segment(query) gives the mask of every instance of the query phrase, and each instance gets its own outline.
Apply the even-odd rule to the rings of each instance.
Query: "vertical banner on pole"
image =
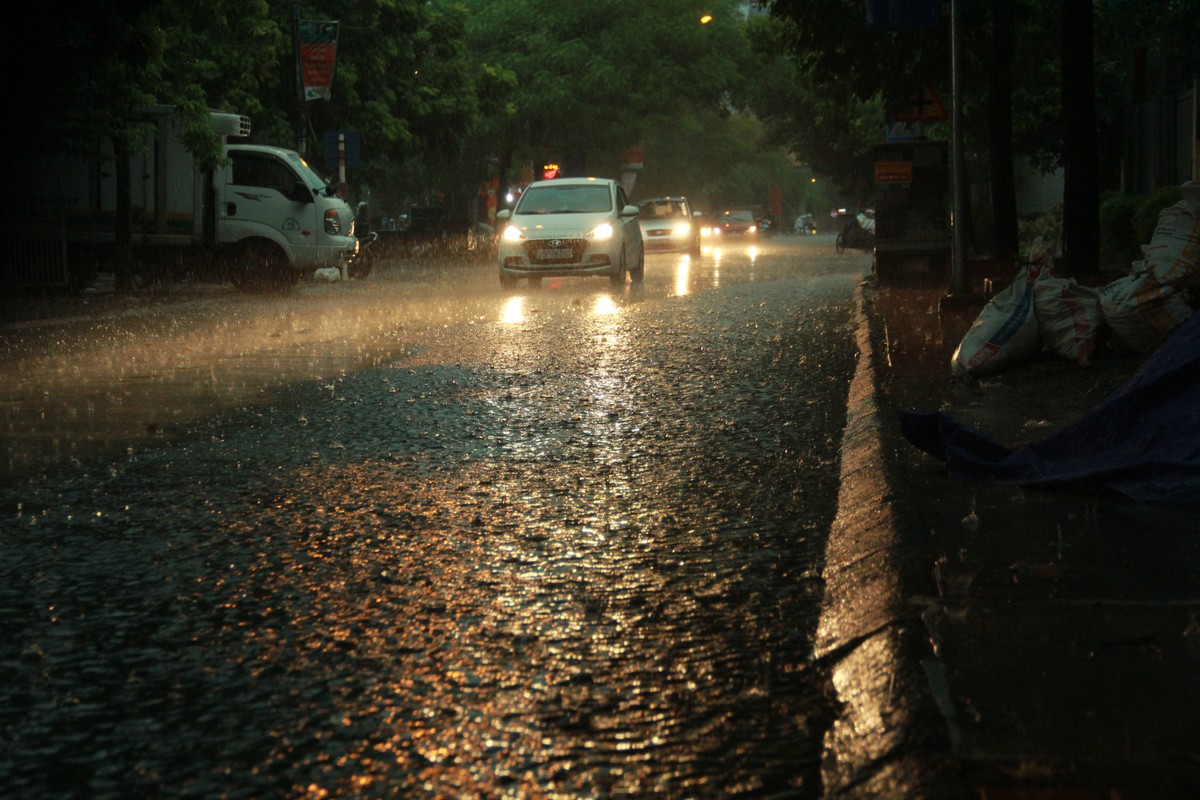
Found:
[[[301,20],[299,24],[299,47],[305,100],[330,99],[335,63],[339,21],[327,21]]]

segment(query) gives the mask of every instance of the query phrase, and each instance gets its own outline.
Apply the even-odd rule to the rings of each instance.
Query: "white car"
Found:
[[[639,204],[639,218],[645,249],[652,252],[687,252],[693,255],[699,255],[701,248],[701,232],[699,214],[694,214],[687,199],[683,197],[664,197],[644,201]]]
[[[498,243],[500,280],[503,287],[510,288],[522,277],[535,281],[550,276],[607,276],[614,287],[624,285],[626,273],[636,283],[644,278],[644,251],[637,206],[629,204],[623,188],[616,181],[596,178],[562,178],[530,183],[513,210],[498,212],[497,219],[502,228]]]

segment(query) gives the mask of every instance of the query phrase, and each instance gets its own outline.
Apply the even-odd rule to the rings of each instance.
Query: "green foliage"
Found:
[[[1134,211],[1131,224],[1135,235],[1139,244],[1146,244],[1150,242],[1158,222],[1159,215],[1162,210],[1179,202],[1183,198],[1181,190],[1177,187],[1173,186],[1163,188],[1152,194],[1141,199]]]
[[[1056,205],[1031,220],[1024,220],[1019,222],[1019,258],[1028,259],[1033,244],[1039,238],[1055,253],[1062,253],[1063,229],[1063,210],[1061,205]]]
[[[754,84],[751,106],[764,124],[766,141],[785,148],[815,173],[832,178],[849,204],[862,207],[868,205],[873,191],[873,148],[884,138],[886,119],[884,94],[877,87],[872,91],[854,89],[852,80],[832,80],[826,58],[806,50],[803,57],[788,53],[788,47],[811,44],[816,38],[797,34],[798,21],[775,18],[758,18],[751,21],[748,32],[756,62],[753,73],[761,77]],[[805,9],[815,12],[830,5],[818,3]]]
[[[556,0],[469,0],[465,4],[471,14],[467,37],[473,57],[512,76],[503,114],[483,119],[474,140],[507,167],[508,177],[517,179],[526,165],[548,160],[568,160],[588,172],[614,174],[619,166],[621,153],[629,146],[645,143],[663,129],[692,128],[691,121],[725,107],[738,88],[739,62],[746,50],[742,29],[730,0],[717,0],[707,7],[716,19],[702,26],[694,3],[678,0],[641,4],[617,2],[563,3]]]
[[[1102,266],[1113,269],[1123,266],[1127,268],[1131,262],[1138,259],[1140,254],[1138,238],[1133,226],[1133,218],[1140,199],[1121,192],[1107,192],[1101,197],[1100,208],[1100,251]]]
[[[1127,271],[1132,262],[1142,259],[1141,247],[1150,242],[1162,210],[1180,201],[1183,195],[1178,187],[1167,187],[1150,195],[1131,195],[1119,192],[1106,192],[1101,199],[1099,224],[1101,267],[1108,271]],[[1062,237],[1062,206],[1056,206],[1035,219],[1020,224],[1021,255],[1026,256],[1033,241],[1039,237],[1060,250]]]

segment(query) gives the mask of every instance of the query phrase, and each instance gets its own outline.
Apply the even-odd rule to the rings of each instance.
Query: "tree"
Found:
[[[788,53],[798,38],[791,21],[777,18],[751,20],[749,35],[757,60],[752,73],[762,77],[755,82],[750,105],[766,127],[765,135],[768,142],[787,149],[816,173],[831,178],[857,206],[866,207],[873,189],[872,171],[873,147],[880,140],[885,124],[885,109],[882,95],[877,91],[864,97],[842,90],[812,74],[825,68],[817,63],[806,64]]]
[[[56,71],[43,87],[45,94],[34,99],[43,134],[69,151],[93,156],[105,152],[103,142],[109,142],[116,187],[115,252],[115,289],[121,293],[133,289],[131,179],[129,156],[139,128],[129,115],[134,108],[154,102],[152,87],[161,71],[163,42],[153,18],[158,4],[152,0],[129,3],[104,0],[83,8],[57,9],[57,3],[39,8],[33,19],[35,29],[54,54]]]
[[[46,65],[40,81],[18,84],[13,99],[26,121],[17,131],[20,146],[35,148],[50,146],[89,158],[109,158],[118,184],[116,287],[123,292],[132,288],[128,156],[141,131],[134,114],[141,106],[168,104],[185,127],[185,141],[198,159],[211,165],[220,158],[219,144],[209,125],[209,109],[218,108],[251,116],[255,140],[288,146],[293,140],[296,116],[292,16],[296,4],[279,0],[214,0],[199,4],[177,0],[101,0],[86,6],[48,0],[31,7],[16,46],[6,51],[15,61],[8,74],[28,74],[32,64]],[[417,153],[454,159],[463,134],[475,125],[481,111],[473,62],[467,56],[463,40],[466,13],[446,2],[435,9],[420,0],[351,0],[305,8],[308,17],[343,19],[345,35],[339,55],[332,102],[310,103],[312,123],[322,130],[358,130],[380,174],[386,174],[388,165]]]
[[[1096,110],[1093,61],[1093,0],[1064,0],[1062,8],[1064,43],[1062,50],[1062,107],[1066,133],[1064,142],[1063,259],[1068,269],[1077,274],[1099,272],[1099,188],[1097,166]]]
[[[519,177],[521,166],[547,158],[564,159],[588,172],[613,172],[619,167],[621,153],[664,127],[677,128],[680,120],[728,108],[736,95],[740,65],[746,51],[741,23],[730,0],[716,0],[710,6],[714,21],[703,25],[693,2],[678,0],[633,5],[613,0],[580,4],[540,0],[513,0],[504,3],[470,0],[469,44],[472,54],[484,63],[493,64],[514,79],[506,99],[506,113],[482,121],[475,140],[496,155],[508,177]]]
[[[203,54],[210,59],[220,58],[217,49],[199,44],[198,39],[220,28],[214,25],[186,25],[185,5],[163,0],[103,0],[84,6],[52,0],[31,7],[22,43],[26,47],[37,47],[42,52],[16,51],[18,63],[44,63],[48,67],[41,81],[24,85],[16,92],[15,104],[28,111],[29,123],[19,129],[25,146],[35,152],[49,147],[91,159],[108,158],[116,183],[115,254],[114,267],[116,290],[126,292],[133,288],[130,155],[143,130],[135,110],[157,104],[175,105],[178,119],[187,127],[185,138],[202,161],[217,158],[217,142],[208,125],[206,93],[196,80],[206,71],[190,57]],[[246,20],[256,4],[224,1],[207,6],[215,14],[221,8],[236,9],[235,19]],[[247,71],[254,58],[230,58],[225,62]],[[181,76],[180,64],[189,68]]]

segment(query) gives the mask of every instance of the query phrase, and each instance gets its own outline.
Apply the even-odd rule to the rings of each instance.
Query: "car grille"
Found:
[[[534,265],[572,264],[580,262],[587,247],[587,240],[580,238],[570,239],[542,239],[526,241],[523,246],[529,262]]]

